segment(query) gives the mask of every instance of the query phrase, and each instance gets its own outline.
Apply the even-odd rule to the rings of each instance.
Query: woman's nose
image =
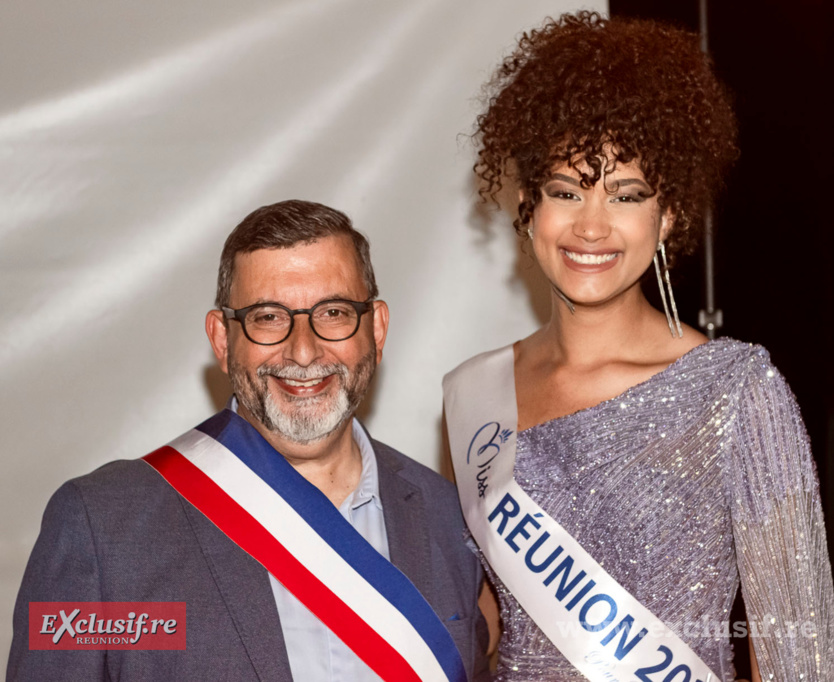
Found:
[[[578,237],[587,241],[594,242],[605,238],[610,235],[611,231],[610,217],[605,210],[594,201],[588,201],[576,215],[573,226],[573,233]]]

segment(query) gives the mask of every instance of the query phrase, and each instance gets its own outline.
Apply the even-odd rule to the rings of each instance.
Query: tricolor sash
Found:
[[[516,453],[517,406],[515,392],[513,347],[507,347],[471,358],[444,378],[444,400],[452,456],[462,508],[470,531],[497,574],[532,619],[572,665],[593,682],[717,682],[720,678],[670,629],[607,573],[558,522],[551,518],[520,488],[513,476]]]
[[[449,632],[411,581],[368,543],[319,490],[300,475],[245,419],[226,409],[175,440],[144,458],[168,483],[240,547],[260,563],[385,681],[467,682],[463,662]]]

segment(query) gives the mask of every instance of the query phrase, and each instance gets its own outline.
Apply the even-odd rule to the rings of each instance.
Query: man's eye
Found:
[[[343,304],[335,303],[315,310],[314,315],[315,321],[320,324],[332,324],[339,325],[353,321],[356,317],[356,311],[351,307]]]
[[[355,312],[353,308],[347,308],[343,306],[327,307],[325,311],[325,316],[332,319],[336,319],[354,316]]]
[[[287,315],[278,312],[266,310],[256,312],[251,316],[250,320],[252,324],[263,326],[273,326],[287,323]]]

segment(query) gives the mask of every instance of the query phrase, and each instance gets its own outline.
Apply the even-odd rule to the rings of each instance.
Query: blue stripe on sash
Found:
[[[429,604],[408,578],[368,543],[350,524],[320,490],[303,478],[261,435],[250,423],[230,410],[226,409],[197,426],[197,430],[218,441],[239,458],[302,516],[307,523],[348,563],[370,584],[404,615],[430,647],[450,681],[466,682],[464,666],[456,646],[449,633]]]

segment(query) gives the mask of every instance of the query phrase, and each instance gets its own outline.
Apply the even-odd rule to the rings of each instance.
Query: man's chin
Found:
[[[328,401],[332,397],[325,394],[302,396],[285,395],[280,396],[277,400],[273,397],[272,404],[280,407],[281,411],[290,416],[294,416],[299,409],[312,408]]]
[[[264,406],[265,417],[264,425],[272,432],[293,443],[306,444],[323,440],[337,430],[349,419],[352,412],[345,395],[342,400],[325,400],[319,396],[296,398],[276,404],[271,395]]]
[[[344,417],[334,424],[329,424],[322,428],[322,423],[310,421],[304,422],[295,420],[287,424],[283,424],[279,421],[271,423],[268,427],[271,431],[285,440],[298,445],[306,445],[322,441],[341,428],[349,417]]]

